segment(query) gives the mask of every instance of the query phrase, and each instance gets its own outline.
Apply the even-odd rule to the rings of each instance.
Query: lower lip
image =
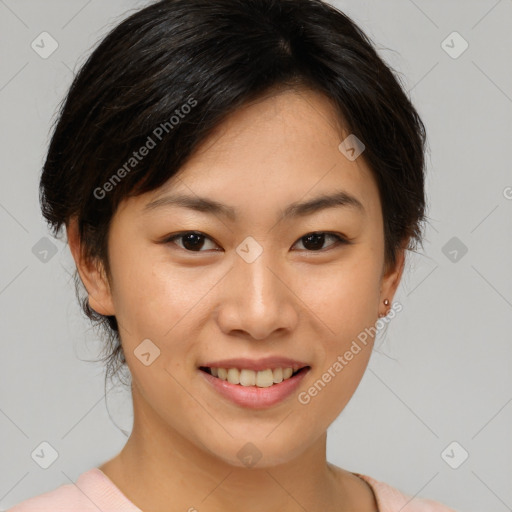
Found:
[[[305,375],[309,372],[310,368],[308,367],[301,370],[295,375],[281,382],[268,387],[244,386],[237,384],[233,384],[213,376],[202,370],[198,370],[212,387],[223,396],[240,406],[255,409],[263,409],[274,405],[282,401],[293,393],[300,384]]]

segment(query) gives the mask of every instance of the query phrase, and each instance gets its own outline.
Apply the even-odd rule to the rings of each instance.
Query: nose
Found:
[[[289,271],[268,251],[263,250],[259,257],[250,263],[237,255],[233,266],[225,278],[218,309],[217,320],[221,330],[226,334],[243,336],[257,340],[262,340],[277,336],[283,336],[294,330],[298,322],[300,301],[293,289],[293,284]]]

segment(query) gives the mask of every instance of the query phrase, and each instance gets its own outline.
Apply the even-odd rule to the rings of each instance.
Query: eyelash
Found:
[[[348,245],[352,243],[346,238],[336,233],[330,232],[317,231],[308,233],[299,238],[294,244],[294,245],[303,239],[311,235],[315,235],[322,234],[327,235],[336,239],[336,242],[326,248],[318,250],[309,250],[305,249],[306,252],[317,253],[322,253],[342,245]],[[164,239],[161,243],[174,243],[175,240],[186,237],[186,235],[193,234],[201,236],[215,243],[213,239],[200,231],[186,231],[174,234]],[[206,250],[192,251],[179,246],[176,247],[188,253],[194,253],[209,252]],[[219,252],[216,249],[215,252]]]

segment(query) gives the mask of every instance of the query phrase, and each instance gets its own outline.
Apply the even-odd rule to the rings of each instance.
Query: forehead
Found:
[[[209,197],[225,205],[232,205],[241,214],[249,206],[256,211],[282,211],[282,206],[335,191],[343,190],[358,199],[370,215],[378,198],[378,189],[373,175],[361,156],[352,162],[339,150],[339,144],[350,134],[343,127],[331,102],[321,94],[307,90],[284,91],[261,98],[239,109],[225,119],[198,148],[176,175],[160,188],[145,195],[139,199],[139,206],[143,209],[147,204],[173,191],[192,196]]]
[[[268,152],[279,149],[299,152],[303,149],[317,148],[323,145],[327,147],[343,139],[349,134],[343,126],[333,103],[325,96],[315,91],[304,88],[296,88],[273,91],[243,106],[228,116],[197,149],[194,156],[199,159],[202,153],[207,152],[210,159],[217,153],[227,158],[227,153],[235,154],[236,147],[250,154],[251,147],[263,142]],[[309,141],[307,145],[293,148],[293,143]]]

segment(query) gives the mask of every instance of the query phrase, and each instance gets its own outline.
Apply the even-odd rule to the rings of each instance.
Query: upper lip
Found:
[[[206,367],[223,368],[227,369],[231,368],[248,369],[255,371],[259,371],[271,369],[291,367],[295,371],[301,368],[309,365],[306,363],[285,357],[268,357],[259,359],[239,358],[233,358],[207,362],[200,365]]]

